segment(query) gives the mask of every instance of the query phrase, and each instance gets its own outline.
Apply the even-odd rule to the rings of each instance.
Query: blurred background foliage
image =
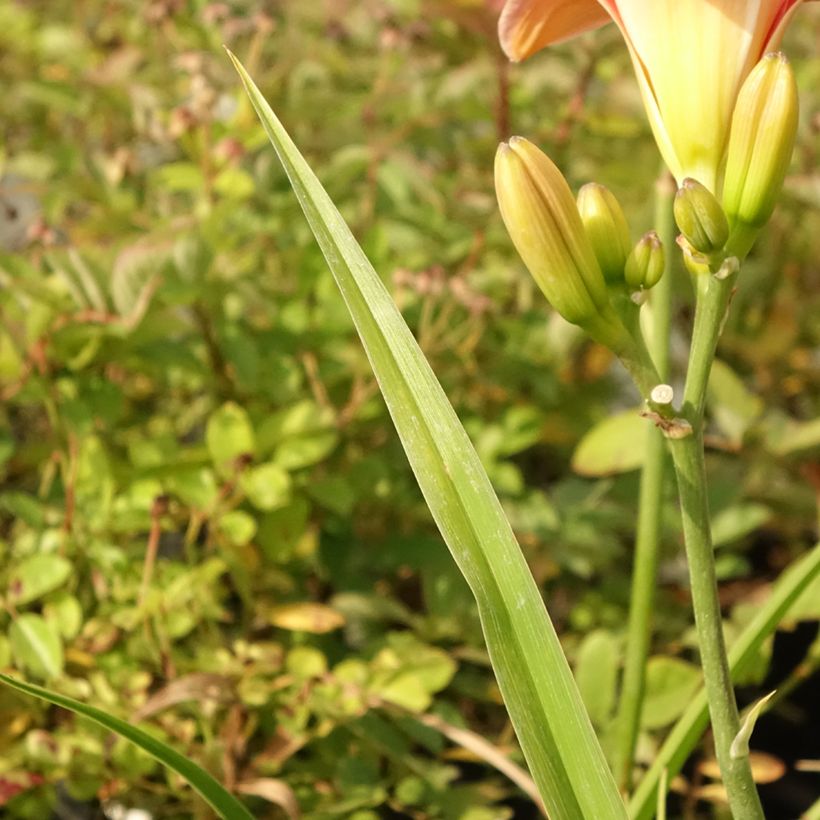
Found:
[[[522,763],[489,668],[472,599],[431,523],[341,300],[265,137],[246,107],[222,43],[245,61],[386,280],[480,451],[542,589],[605,743],[610,725],[625,628],[642,427],[633,422],[637,397],[609,354],[552,314],[515,257],[496,212],[491,174],[495,146],[510,133],[524,133],[556,158],[575,188],[590,178],[610,186],[626,206],[635,236],[650,228],[658,161],[623,45],[613,28],[510,67],[495,45],[493,4],[475,0],[231,0],[0,0],[0,397],[0,665],[145,724],[209,768],[263,817],[488,819],[536,816],[528,797],[498,768],[502,755]],[[820,175],[820,8],[801,9],[784,46],[794,59],[804,103],[800,140],[782,204],[744,273],[711,386],[709,463],[723,597],[729,634],[749,617],[779,571],[816,540],[820,483]],[[155,763],[88,723],[2,691],[0,701],[0,812],[10,818],[123,816],[135,806],[161,819],[208,816],[194,797]],[[783,694],[755,734],[771,816],[795,816],[810,803],[817,776],[800,772],[799,758],[818,754],[796,738],[818,736],[803,682],[817,667],[820,594],[807,595],[743,685],[744,703],[779,685]],[[669,488],[653,648],[639,757],[645,764],[693,691],[698,678],[676,508]],[[685,817],[704,810],[715,768],[699,757],[673,785]],[[685,360],[689,288],[680,272],[674,356]]]

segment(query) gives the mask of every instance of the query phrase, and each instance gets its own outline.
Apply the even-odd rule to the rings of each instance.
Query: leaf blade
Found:
[[[219,815],[226,820],[254,820],[249,811],[208,773],[191,760],[143,730],[99,709],[43,688],[0,673],[0,681],[19,692],[33,696],[81,715],[124,737],[134,743],[156,759],[182,776]]]
[[[436,523],[475,596],[493,666],[521,745],[550,815],[557,820],[581,817],[622,818],[625,810],[539,592],[473,446],[422,353],[388,293],[330,199],[242,65],[228,51],[256,111],[280,159],[351,314],[412,467]]]

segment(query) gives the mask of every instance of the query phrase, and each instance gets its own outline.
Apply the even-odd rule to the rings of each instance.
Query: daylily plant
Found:
[[[793,13],[803,0],[507,0],[498,25],[502,47],[510,58],[518,62],[544,47],[613,21],[619,26],[630,51],[647,112],[661,153],[679,183],[691,176],[717,194],[735,102],[743,81],[764,54],[776,48]]]

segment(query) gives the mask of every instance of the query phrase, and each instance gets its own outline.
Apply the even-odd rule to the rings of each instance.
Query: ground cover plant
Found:
[[[573,181],[604,179],[650,228],[652,209],[644,200],[659,167],[623,50],[614,35],[550,51],[539,64],[511,70],[495,49],[494,16],[475,6],[373,2],[338,9],[153,3],[135,17],[127,8],[5,3],[2,8],[3,69],[16,93],[1,104],[11,128],[3,148],[3,317],[5,628],[4,663],[21,675],[140,724],[207,768],[258,815],[504,817],[534,813],[533,794],[490,671],[472,598],[431,525],[339,296],[251,111],[244,107],[220,42],[243,55],[391,290],[473,440],[547,600],[604,750],[615,755],[613,712],[626,631],[641,427],[632,426],[638,399],[608,353],[550,313],[517,263],[496,212],[490,168],[496,144],[514,129],[539,140]],[[743,271],[708,394],[710,488],[726,633],[747,636],[782,568],[809,551],[816,537],[816,186],[816,12],[808,6],[787,40],[805,102],[798,147],[781,206]],[[179,780],[105,731],[4,691],[3,783],[9,816],[38,816],[70,803],[142,807],[167,818],[202,813],[202,804]],[[772,737],[757,778],[782,775],[760,791],[774,816],[806,810],[812,783],[792,735],[813,719],[799,685],[813,669],[817,595],[809,593],[788,610],[787,658],[770,665],[772,643],[745,646],[741,700],[750,704],[779,684],[779,700],[755,727],[752,749],[789,726],[789,744]],[[637,757],[639,770],[656,762],[659,743],[700,686],[676,504],[671,484],[663,499],[661,577]],[[708,738],[673,788],[672,812],[720,811]],[[685,274],[680,274],[679,334],[689,326]],[[687,356],[683,339],[671,352],[679,367]]]

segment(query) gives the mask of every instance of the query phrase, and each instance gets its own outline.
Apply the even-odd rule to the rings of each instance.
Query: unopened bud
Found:
[[[624,266],[631,248],[630,232],[626,218],[620,205],[611,191],[604,186],[596,183],[589,183],[580,189],[577,200],[577,204],[583,224],[605,279],[609,283],[622,282]]]
[[[723,204],[733,237],[732,250],[742,254],[748,251],[755,233],[771,216],[791,159],[798,125],[798,93],[793,71],[786,57],[779,53],[771,53],[764,56],[745,81],[739,93],[733,119],[728,149],[723,194]]]
[[[703,254],[709,255],[721,250],[729,238],[729,224],[721,206],[715,197],[704,185],[693,179],[687,178],[683,182],[675,197],[674,204],[674,216],[679,229],[694,250]]]
[[[573,196],[566,181],[558,169],[546,155],[530,142],[520,137],[512,137],[509,142],[500,144],[495,161],[495,184],[502,217],[512,240],[528,269],[551,304],[568,321],[582,325],[599,314],[600,310],[608,304],[608,295],[604,279],[585,231]]]
[[[627,285],[633,290],[650,289],[660,281],[665,269],[665,254],[662,242],[656,232],[652,231],[643,236],[631,252],[627,260],[624,273]]]

